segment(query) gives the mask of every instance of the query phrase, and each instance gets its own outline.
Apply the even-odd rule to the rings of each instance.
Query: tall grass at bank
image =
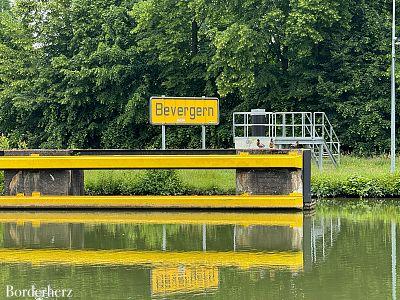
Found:
[[[86,193],[100,195],[140,195],[149,194],[170,195],[195,194],[200,195],[235,194],[235,170],[192,170],[162,171],[149,170],[145,171],[105,170],[85,171],[85,185]],[[327,162],[324,166],[323,171],[319,171],[313,162],[312,169],[312,188],[313,196],[321,198],[334,197],[400,197],[400,173],[390,175],[390,159],[386,157],[361,158],[350,156],[342,156],[340,167],[336,168]]]
[[[179,195],[187,193],[187,192],[176,172],[173,170],[143,170],[139,171],[115,170],[93,170],[89,171],[85,171],[85,193],[91,195]]]
[[[367,197],[371,198],[384,197],[400,197],[400,173],[390,174],[390,158],[384,157],[363,158],[350,156],[342,156],[340,167],[336,168],[329,164],[325,165],[323,171],[319,171],[313,164],[312,177],[312,191],[314,196],[323,198],[330,197]]]
[[[85,190],[87,194],[94,195],[176,195],[191,194],[202,195],[225,194],[235,194],[235,171],[233,170],[150,170],[91,170],[85,172]]]

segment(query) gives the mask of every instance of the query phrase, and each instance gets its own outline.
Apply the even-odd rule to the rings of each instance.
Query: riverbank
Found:
[[[394,175],[390,174],[390,158],[386,157],[363,158],[348,156],[343,156],[341,160],[341,164],[339,168],[335,168],[334,166],[327,164],[322,172],[313,167],[312,176],[312,192],[314,197],[319,198],[348,197],[380,198],[389,197],[400,198],[400,173],[396,172]]]
[[[85,187],[87,194],[96,195],[141,195],[148,194],[171,195],[194,194],[200,195],[235,194],[235,170],[184,170],[172,171],[168,170],[150,171],[93,170],[85,172]],[[319,198],[346,197],[400,197],[400,173],[390,175],[390,159],[386,157],[363,158],[344,156],[341,161],[341,166],[336,168],[327,163],[323,171],[319,171],[313,163],[312,178],[312,192],[314,197]]]

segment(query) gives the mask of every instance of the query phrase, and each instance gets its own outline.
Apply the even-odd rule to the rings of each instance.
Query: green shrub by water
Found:
[[[315,197],[323,198],[332,197],[367,197],[371,198],[386,197],[400,197],[400,173],[390,174],[390,159],[384,156],[369,158],[364,158],[349,156],[343,156],[340,167],[336,168],[331,165],[326,165],[322,172],[313,167],[312,174],[312,192]]]
[[[336,197],[368,197],[372,198],[389,197],[400,197],[400,176],[398,175],[392,176],[392,175],[369,177],[358,175],[350,175],[345,178],[336,178],[327,176],[321,177],[314,177],[312,181],[312,192],[314,196],[319,198]]]

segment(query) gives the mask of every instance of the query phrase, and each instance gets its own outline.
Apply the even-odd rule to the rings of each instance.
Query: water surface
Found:
[[[399,213],[396,201],[384,201],[366,202],[358,200],[342,202],[325,201],[313,214],[297,212],[263,213],[239,212],[230,213],[214,212],[101,212],[0,212],[0,298],[6,298],[8,289],[14,292],[31,289],[71,289],[73,298],[80,299],[306,299],[395,299],[397,294],[398,268]]]

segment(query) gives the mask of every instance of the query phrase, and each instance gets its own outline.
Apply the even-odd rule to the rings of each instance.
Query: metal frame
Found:
[[[233,134],[235,146],[240,139],[250,139],[249,129],[253,126],[266,126],[266,135],[259,138],[274,138],[276,144],[279,148],[294,144],[296,142],[311,149],[311,154],[320,169],[322,169],[323,158],[329,158],[332,163],[336,166],[340,164],[340,142],[328,118],[324,112],[257,112],[256,115],[265,114],[265,124],[251,123],[251,116],[256,114],[253,112],[235,112],[233,115]]]

